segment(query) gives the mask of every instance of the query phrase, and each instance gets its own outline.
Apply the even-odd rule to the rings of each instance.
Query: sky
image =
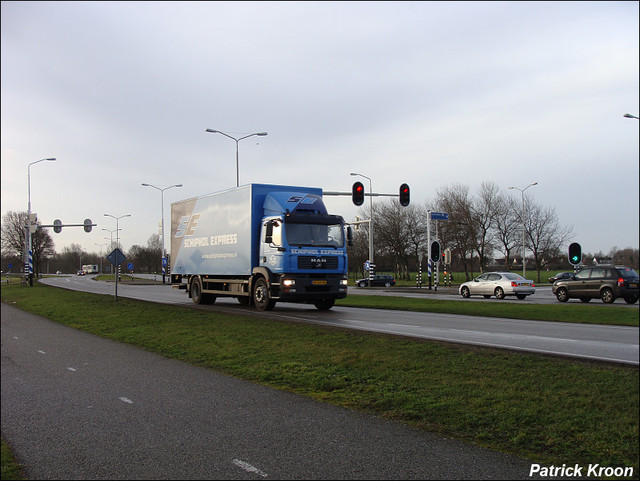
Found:
[[[396,193],[404,181],[411,186],[411,204],[422,205],[434,199],[438,190],[460,183],[476,194],[483,182],[492,182],[520,201],[520,190],[537,181],[526,192],[537,204],[554,208],[561,225],[573,227],[573,238],[587,253],[639,246],[639,123],[623,114],[639,115],[639,2],[619,2],[61,2],[1,2],[1,213],[27,210],[30,171],[31,208],[42,224],[78,224],[88,218],[98,225],[89,233],[78,227],[63,228],[60,234],[51,233],[58,253],[73,243],[90,252],[103,253],[115,230],[118,216],[119,238],[124,251],[158,233],[163,210],[168,247],[171,202],[236,187],[236,142],[206,129],[220,130],[235,138],[265,132],[239,141],[239,184],[260,183],[319,187],[327,191],[350,191],[354,181],[361,180],[369,191],[369,180],[350,176],[351,171],[369,177],[375,193]],[[352,221],[357,211],[348,196],[325,197],[329,211]],[[142,183],[162,188],[182,184],[161,192]],[[49,156],[57,160],[28,165]]]

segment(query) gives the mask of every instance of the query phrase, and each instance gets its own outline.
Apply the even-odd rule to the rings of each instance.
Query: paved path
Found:
[[[30,479],[441,479],[527,479],[530,462],[414,429],[394,422],[317,402],[300,396],[229,377],[70,328],[1,303],[2,344],[1,397],[2,434],[12,446]]]

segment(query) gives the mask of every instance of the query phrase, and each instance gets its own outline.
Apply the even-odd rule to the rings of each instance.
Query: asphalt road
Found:
[[[236,300],[219,298],[215,305],[202,308],[232,312],[245,312],[261,316],[397,335],[542,353],[639,365],[639,327],[595,325],[555,322],[549,322],[444,314],[335,307],[328,311],[318,311],[311,305],[279,303],[274,311],[262,313],[252,308],[240,306]],[[119,296],[155,302],[194,306],[184,291],[175,290],[168,285],[128,285],[125,276],[119,286]],[[50,285],[104,294],[114,294],[114,283],[98,282],[86,277],[71,277],[48,278],[41,281]],[[479,302],[523,303],[515,298],[502,301],[483,300]],[[591,307],[606,315],[607,305]],[[408,296],[425,295],[393,291],[398,294]],[[365,289],[354,288],[356,292],[372,292]],[[470,302],[461,298],[456,297],[459,302]],[[439,294],[430,295],[446,296],[441,290]]]
[[[29,479],[466,479],[527,479],[531,462],[407,427],[398,423],[316,402],[293,394],[246,382],[82,332],[2,304],[1,310],[2,340],[1,401],[2,433],[24,466]]]

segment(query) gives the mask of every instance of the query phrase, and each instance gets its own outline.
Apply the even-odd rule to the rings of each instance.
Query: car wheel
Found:
[[[387,287],[387,288],[391,286],[392,285],[388,282],[385,282],[385,287]]]
[[[603,303],[607,303],[609,304],[614,302],[615,298],[613,292],[610,288],[604,288],[601,292],[601,299]]]
[[[580,300],[581,302],[586,303],[590,302],[591,298],[587,297],[581,297]]]
[[[628,296],[624,298],[625,302],[629,304],[633,304],[638,301],[638,296]]]
[[[361,288],[363,288],[367,286],[367,283],[364,281],[361,282],[357,285]]]
[[[560,302],[567,302],[569,298],[567,289],[562,287],[557,289],[556,294],[557,300]]]
[[[519,300],[523,300],[526,299],[527,295],[521,294],[517,294],[516,296]]]
[[[505,296],[503,288],[497,287],[494,292],[495,295],[497,299],[504,299]]]
[[[468,287],[464,286],[461,290],[461,294],[463,298],[469,298],[470,296],[470,292]]]

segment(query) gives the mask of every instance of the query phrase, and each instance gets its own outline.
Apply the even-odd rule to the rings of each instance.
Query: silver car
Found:
[[[535,293],[535,285],[533,281],[526,279],[518,274],[510,272],[489,272],[476,277],[474,280],[466,282],[460,285],[459,292],[465,299],[473,295],[482,295],[486,298],[494,296],[498,299],[502,299],[506,296],[514,295],[519,299],[524,300],[527,296]]]

